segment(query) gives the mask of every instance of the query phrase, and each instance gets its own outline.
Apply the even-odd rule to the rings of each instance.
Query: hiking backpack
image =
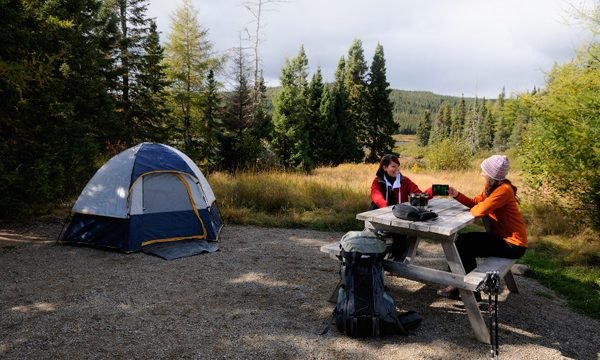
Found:
[[[344,235],[340,241],[341,249],[340,285],[338,289],[336,306],[334,310],[335,323],[340,332],[352,337],[361,337],[400,333],[406,336],[407,332],[396,312],[395,302],[384,283],[382,262],[386,252],[386,243],[374,233],[369,231],[351,231]],[[405,320],[413,322],[411,325],[417,325],[420,319],[414,312],[404,314]],[[417,319],[417,324],[413,321]]]

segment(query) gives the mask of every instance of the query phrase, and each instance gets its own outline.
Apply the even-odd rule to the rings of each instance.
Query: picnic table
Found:
[[[455,244],[458,231],[474,221],[474,217],[470,213],[468,208],[451,198],[434,198],[429,201],[428,209],[438,214],[436,219],[422,222],[403,220],[395,217],[392,212],[392,206],[373,210],[357,214],[356,218],[365,222],[365,227],[374,231],[382,231],[407,235],[408,247],[407,255],[402,261],[384,260],[383,267],[392,274],[418,281],[432,282],[443,285],[451,285],[457,287],[465,307],[467,315],[476,337],[479,341],[487,343],[491,341],[489,331],[480,311],[473,292],[485,276],[487,271],[498,271],[503,278],[509,290],[513,292],[518,292],[517,288],[511,273],[510,269],[515,260],[492,257],[487,258],[472,271],[466,275]],[[421,238],[427,238],[440,243],[443,249],[450,272],[431,268],[422,264],[414,264],[417,248]],[[340,253],[339,242],[322,246],[321,251],[327,253],[334,258]]]

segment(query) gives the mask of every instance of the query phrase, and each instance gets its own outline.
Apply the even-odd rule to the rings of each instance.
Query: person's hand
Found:
[[[450,196],[454,198],[458,195],[459,192],[454,188],[453,187],[449,187],[448,194]]]

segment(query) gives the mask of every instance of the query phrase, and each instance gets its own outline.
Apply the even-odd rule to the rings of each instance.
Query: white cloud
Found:
[[[370,64],[377,41],[382,44],[385,52],[388,80],[393,88],[412,90],[427,90],[442,94],[495,97],[505,85],[507,92],[523,91],[544,85],[544,74],[556,62],[562,63],[573,57],[575,50],[592,35],[580,27],[566,25],[567,10],[570,6],[568,0],[462,0],[458,1],[426,0],[422,1],[364,0],[290,0],[270,5],[271,10],[263,14],[261,57],[266,79],[270,85],[275,85],[285,58],[295,56],[303,44],[313,72],[320,65],[325,81],[332,81],[339,58],[345,56],[354,37],[362,40],[366,59]],[[251,14],[242,6],[242,0],[195,0],[194,5],[198,11],[200,24],[209,29],[209,37],[219,52],[238,46],[240,32],[246,27],[253,29]],[[158,25],[164,36],[169,29],[170,15],[180,3],[169,0],[155,0],[150,2],[149,15],[158,18]]]

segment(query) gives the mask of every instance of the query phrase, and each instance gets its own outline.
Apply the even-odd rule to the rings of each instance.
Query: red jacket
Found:
[[[424,192],[420,190],[418,186],[407,177],[401,175],[400,188],[393,189],[393,196],[389,196],[386,202],[386,189],[387,187],[384,179],[377,177],[373,180],[371,187],[371,200],[377,208],[381,208],[397,204],[398,203],[407,202],[409,199],[409,194],[414,193],[427,193],[430,199],[432,196],[432,192],[430,187]]]

